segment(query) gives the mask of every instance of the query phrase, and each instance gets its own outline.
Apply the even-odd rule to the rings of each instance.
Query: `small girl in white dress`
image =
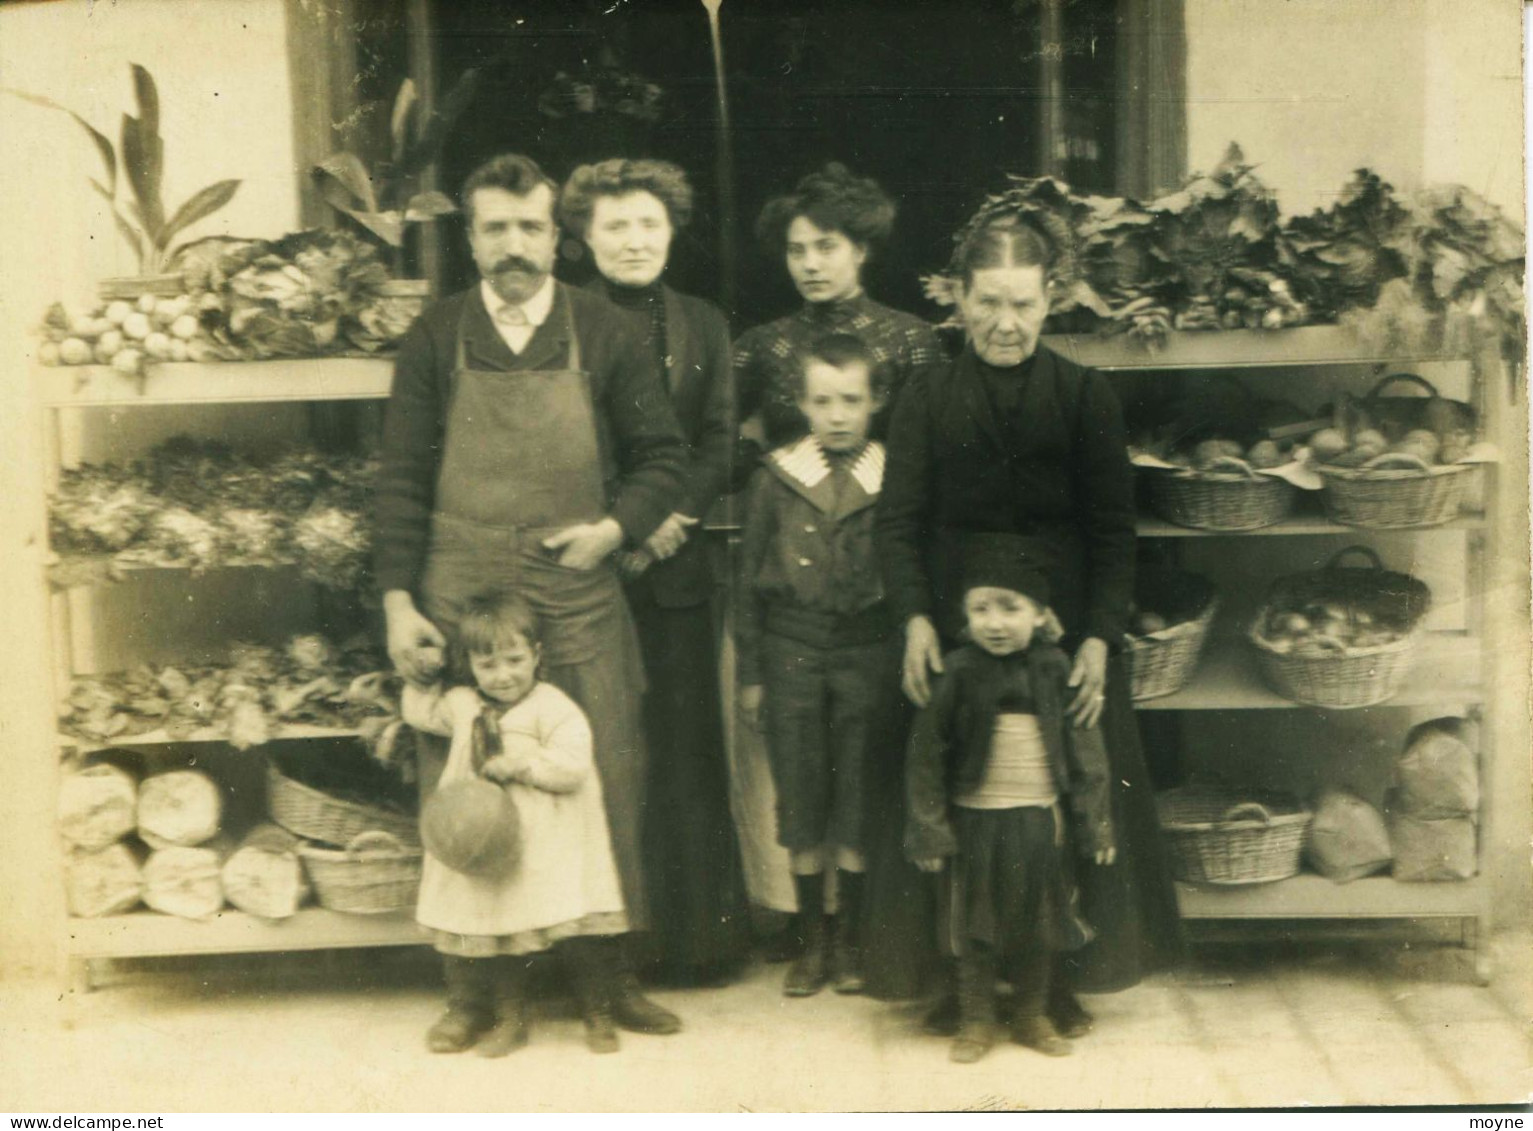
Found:
[[[458,626],[454,646],[477,687],[406,687],[403,698],[404,721],[416,729],[452,738],[451,748],[437,788],[475,774],[472,735],[476,718],[486,713],[501,746],[477,772],[507,789],[518,810],[521,846],[518,863],[494,876],[460,874],[427,852],[416,919],[432,932],[434,947],[443,954],[449,1006],[428,1033],[428,1046],[435,1052],[459,1052],[477,1044],[481,1056],[504,1056],[526,1042],[529,1025],[525,996],[528,956],[558,946],[572,974],[592,1052],[616,1052],[618,1043],[610,1006],[615,974],[592,936],[619,935],[629,929],[612,851],[589,724],[580,707],[557,687],[538,679],[542,640],[536,615],[522,597],[496,593],[471,601]]]

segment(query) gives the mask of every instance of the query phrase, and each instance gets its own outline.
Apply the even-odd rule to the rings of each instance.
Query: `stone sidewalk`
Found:
[[[421,1037],[441,1006],[430,954],[413,950],[186,960],[139,965],[69,1006],[53,985],[21,982],[0,987],[0,1110],[11,1112],[713,1110],[902,1110],[1419,1105],[1526,1102],[1533,1093],[1533,938],[1523,932],[1495,937],[1497,976],[1488,989],[1470,983],[1468,955],[1457,947],[1397,939],[1201,944],[1192,970],[1118,994],[1087,999],[1099,1022],[1069,1058],[1052,1059],[1004,1045],[975,1067],[950,1065],[945,1043],[919,1032],[920,1008],[833,995],[789,1002],[778,993],[782,967],[760,966],[729,988],[656,993],[686,1018],[687,1030],[674,1038],[625,1035],[619,1055],[598,1058],[584,1051],[579,1023],[558,1000],[545,1003],[529,1047],[503,1061],[430,1056]]]

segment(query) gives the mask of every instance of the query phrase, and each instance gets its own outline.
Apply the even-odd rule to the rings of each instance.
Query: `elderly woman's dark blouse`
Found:
[[[1095,636],[1116,645],[1126,628],[1133,591],[1135,548],[1134,490],[1120,405],[1106,378],[1043,349],[1021,365],[1001,370],[985,364],[969,349],[951,366],[914,375],[902,394],[892,423],[878,529],[889,599],[901,623],[918,614],[933,616],[941,633],[951,641],[960,629],[958,544],[965,533],[1004,532],[1034,538],[1047,566],[1055,607],[1070,639]]]

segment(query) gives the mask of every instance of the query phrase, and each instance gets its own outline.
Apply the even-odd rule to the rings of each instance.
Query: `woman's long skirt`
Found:
[[[716,982],[738,970],[749,953],[750,928],[739,847],[729,806],[729,784],[713,618],[708,603],[681,608],[662,607],[637,587],[629,587],[629,600],[638,630],[647,680],[642,712],[649,756],[641,850],[650,908],[650,950],[661,978],[691,984]]]

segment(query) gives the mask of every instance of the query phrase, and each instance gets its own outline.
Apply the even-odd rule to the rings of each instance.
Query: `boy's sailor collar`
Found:
[[[769,464],[780,478],[826,512],[834,509],[833,493],[829,490],[832,468],[818,438],[811,434],[771,452],[768,457]],[[879,441],[869,441],[848,469],[851,478],[870,502],[880,493],[885,463],[885,448]],[[843,506],[843,510],[857,509]]]

